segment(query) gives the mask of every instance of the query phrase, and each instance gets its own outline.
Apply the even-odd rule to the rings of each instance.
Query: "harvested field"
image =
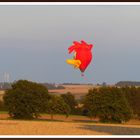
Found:
[[[0,100],[2,101],[3,100],[3,96],[5,92],[4,90],[0,90]]]
[[[6,121],[5,120],[1,120],[0,123],[0,135],[90,135],[95,133],[98,134],[107,134],[102,132],[101,133],[99,132],[92,131],[80,128],[83,126],[79,123],[75,123],[61,122],[57,122],[37,121],[14,121],[10,120]]]
[[[68,92],[71,92],[76,98],[77,99],[81,98],[82,97],[87,94],[89,89],[94,87],[92,86],[94,85],[62,85],[66,88],[64,89],[57,89],[49,90],[50,93],[59,94],[64,94]]]
[[[0,94],[4,94],[5,91],[4,90],[0,90]]]
[[[87,85],[61,85],[65,87],[65,89],[52,89],[48,91],[52,94],[60,94],[58,95],[63,94],[64,94],[68,92],[70,92],[74,95],[76,99],[79,99],[87,94],[89,89],[94,87],[98,87],[99,86]],[[4,94],[5,91],[0,91],[0,99],[1,101]]]
[[[131,126],[107,124],[86,123],[82,123],[64,122],[38,121],[24,121],[6,120],[0,120],[0,135],[139,135],[140,133],[140,126]]]
[[[29,121],[21,120],[9,120],[11,119],[5,120],[9,117],[8,114],[0,114],[0,135],[47,135],[91,135],[95,136],[93,135],[140,135],[140,125],[135,125],[132,123],[136,121],[132,120],[129,122],[125,124],[109,124],[97,123],[96,120],[92,121],[87,118],[83,116],[70,116],[69,118],[65,118],[65,116],[61,115],[55,115],[54,120],[52,121],[50,120],[50,116],[48,115],[42,115],[41,119]]]

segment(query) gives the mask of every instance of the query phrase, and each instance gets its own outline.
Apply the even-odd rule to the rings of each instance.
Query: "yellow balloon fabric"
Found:
[[[65,61],[69,64],[74,66],[74,68],[79,68],[80,64],[81,66],[81,61],[80,60],[68,59]]]

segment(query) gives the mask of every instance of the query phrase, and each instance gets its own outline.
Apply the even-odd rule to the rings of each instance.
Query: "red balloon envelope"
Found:
[[[75,68],[79,68],[81,72],[84,72],[90,63],[92,59],[92,54],[91,50],[93,46],[92,44],[88,44],[84,41],[82,40],[80,43],[76,41],[73,42],[73,45],[68,48],[69,52],[70,53],[74,51],[75,53],[75,55],[73,59],[68,59],[67,62],[69,64],[74,65]]]

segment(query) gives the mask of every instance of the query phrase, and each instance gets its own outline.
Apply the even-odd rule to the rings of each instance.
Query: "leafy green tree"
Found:
[[[85,107],[89,110],[88,114],[90,118],[97,117],[103,122],[116,122],[120,123],[124,121],[128,121],[131,117],[132,111],[124,95],[119,88],[113,87],[101,87],[98,89],[93,89],[89,90],[89,92],[86,96],[84,102]]]
[[[48,103],[47,113],[48,112],[51,116],[52,121],[53,119],[54,114],[65,114],[67,118],[69,116],[70,108],[65,102],[61,96],[51,95],[51,97]]]
[[[99,105],[98,104],[99,100],[97,99],[100,98],[100,94],[99,96],[98,92],[96,88],[92,88],[94,89],[90,89],[88,94],[84,97],[83,102],[84,103],[84,107],[87,111],[87,115],[92,119],[95,117],[97,117],[99,113],[98,112],[99,110],[97,109],[101,106]]]
[[[0,112],[1,110],[2,106],[3,108],[3,103],[0,99]]]
[[[49,100],[50,96],[49,96],[47,88],[40,84],[33,82],[25,80],[19,80],[12,85],[12,89],[7,90],[4,96],[4,102],[9,112],[9,115],[14,118],[19,119],[31,119],[39,117],[40,113],[46,110],[47,106],[47,101]]]
[[[77,102],[74,96],[74,95],[69,92],[65,94],[62,94],[61,96],[63,99],[69,106],[71,110],[71,114],[75,114],[77,110],[76,111]]]
[[[0,100],[0,111],[7,111],[6,106],[5,108],[4,102]]]
[[[121,88],[122,91],[125,95],[129,103],[129,104],[131,107],[133,111],[134,117],[139,118],[140,120],[140,87],[136,87],[132,86],[130,87],[126,86]]]

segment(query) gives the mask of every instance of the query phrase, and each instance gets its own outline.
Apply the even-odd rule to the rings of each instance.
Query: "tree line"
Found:
[[[49,93],[47,88],[44,85],[36,83],[31,81],[24,80],[20,80],[12,84],[12,88],[7,90],[6,91],[3,98],[4,102],[0,102],[0,106],[1,110],[7,110],[12,118],[19,119],[32,119],[37,118],[43,113],[49,113],[52,120],[55,114],[65,114],[67,118],[70,114],[82,115],[86,115],[91,119],[97,118],[102,122],[113,122],[120,123],[125,122],[131,119],[131,118],[135,118],[140,119],[140,87],[133,87],[135,86],[129,87],[127,86],[123,87],[119,87],[115,86],[113,87],[105,86],[97,88],[93,88],[89,90],[85,97],[80,101],[77,101],[74,96],[74,95],[69,92],[65,94],[59,95],[54,95]]]
[[[126,86],[140,86],[140,82],[134,81],[120,81],[118,82],[114,85],[123,87]]]
[[[48,88],[46,89],[65,89],[65,87],[61,85],[58,85],[54,83],[39,83],[45,86],[46,87]],[[7,82],[0,82],[0,90],[4,90],[11,89],[12,88],[12,84],[16,82],[15,80],[13,83]]]

